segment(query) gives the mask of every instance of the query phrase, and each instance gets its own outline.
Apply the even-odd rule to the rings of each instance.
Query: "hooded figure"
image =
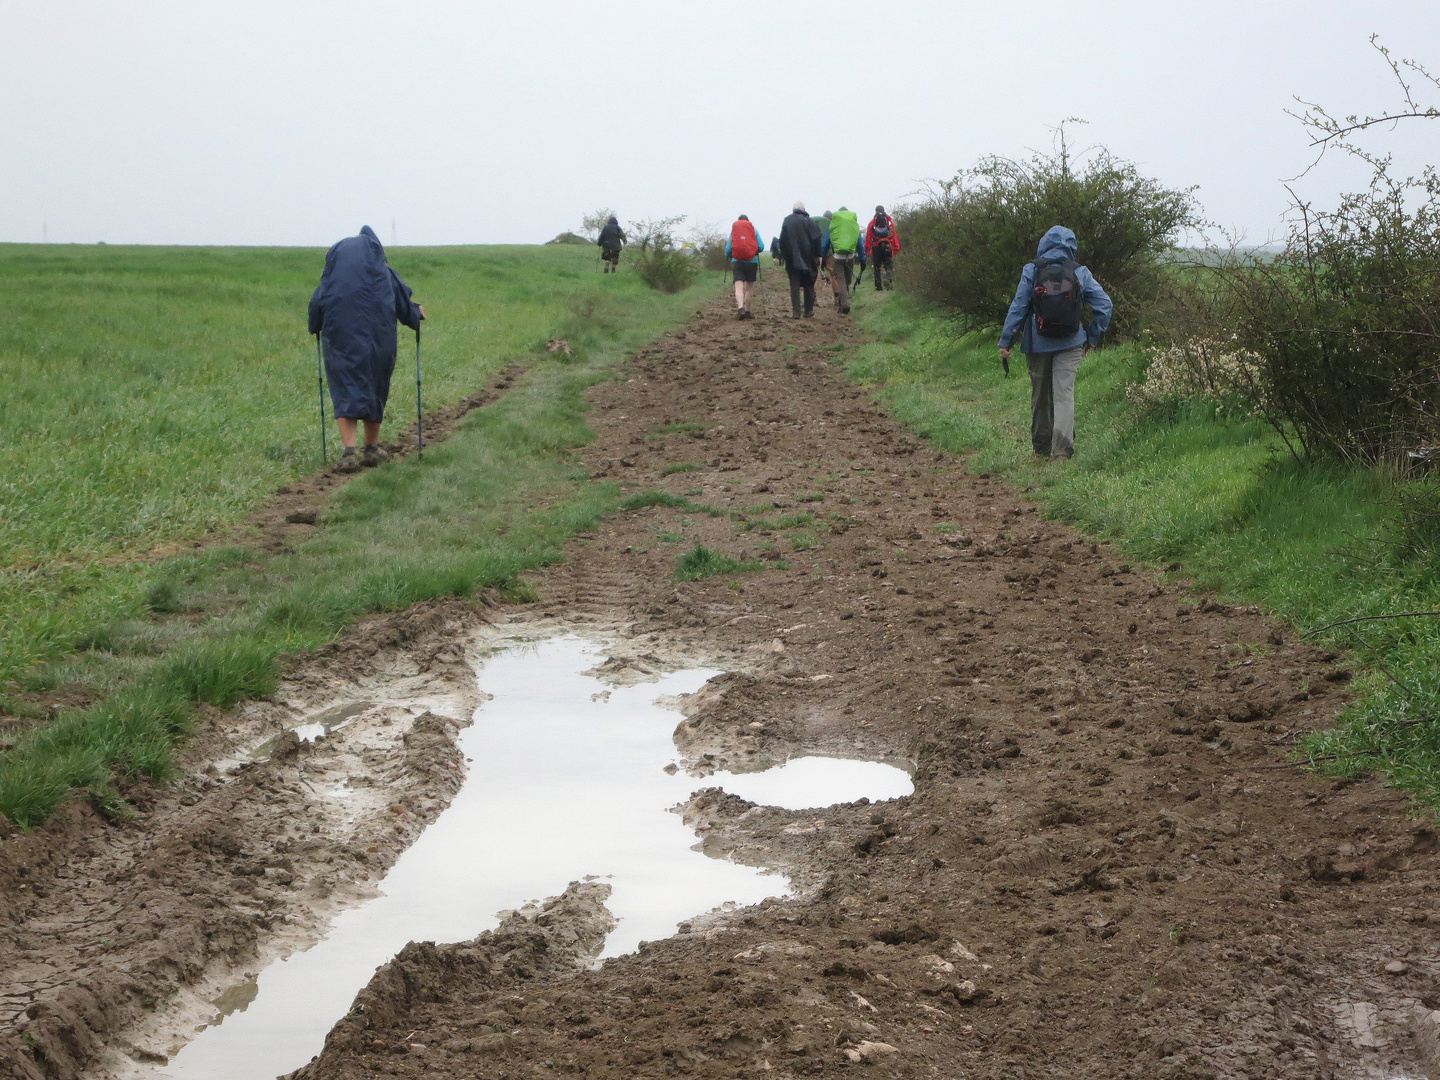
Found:
[[[1024,266],[1015,295],[1006,317],[1000,340],[1002,348],[1008,348],[1013,342],[1017,332],[1021,333],[1020,350],[1027,355],[1059,351],[1098,344],[1111,319],[1112,302],[1086,267],[1076,265],[1075,272],[1085,302],[1092,310],[1094,319],[1067,338],[1042,337],[1036,331],[1034,314],[1031,310],[1036,269],[1035,261]],[[1037,261],[1074,262],[1078,251],[1078,241],[1073,231],[1063,226],[1054,226],[1047,231],[1037,245]]]
[[[1077,238],[1071,229],[1057,225],[1046,232],[1037,246],[1037,260],[1024,266],[1000,336],[1000,354],[1008,375],[1011,347],[1018,333],[1032,384],[1032,447],[1037,456],[1067,458],[1074,454],[1074,389],[1080,361],[1100,340],[1110,321],[1113,303],[1087,268],[1076,263]],[[1036,300],[1036,278],[1043,265],[1052,274],[1074,274],[1069,286],[1079,292],[1078,324],[1074,332],[1058,335],[1040,333],[1034,308]],[[1083,305],[1090,307],[1093,319],[1087,324],[1083,322]]]
[[[601,231],[597,240],[597,245],[601,248],[604,271],[608,273],[618,269],[618,263],[621,250],[626,238],[615,216],[611,216]]]
[[[320,283],[309,301],[309,330],[322,336],[324,360],[335,415],[350,459],[354,456],[355,420],[365,420],[367,456],[381,455],[377,442],[397,355],[397,320],[417,331],[424,311],[411,300],[412,291],[388,265],[382,243],[368,225],[356,236],[343,239],[329,249]]]

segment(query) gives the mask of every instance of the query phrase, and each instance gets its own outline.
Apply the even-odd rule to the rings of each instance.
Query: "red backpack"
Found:
[[[748,261],[755,258],[760,250],[755,229],[752,222],[746,220],[738,220],[732,225],[731,236],[731,257],[738,261]]]

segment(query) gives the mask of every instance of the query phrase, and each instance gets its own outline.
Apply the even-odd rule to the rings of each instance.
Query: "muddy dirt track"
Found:
[[[736,322],[723,299],[593,390],[591,474],[697,494],[694,502],[771,518],[814,512],[807,527],[739,531],[732,519],[660,507],[613,515],[538,580],[540,602],[502,615],[535,628],[620,630],[635,664],[704,660],[731,670],[690,700],[676,740],[697,772],[814,752],[913,760],[916,794],[893,803],[785,813],[697,786],[685,813],[711,851],[789,868],[799,895],[689,927],[592,971],[584,962],[607,925],[603,887],[586,884],[463,945],[414,944],[381,970],[300,1077],[765,1076],[1046,1077],[1440,1077],[1440,904],[1435,898],[1440,841],[1397,795],[1373,784],[1334,783],[1284,765],[1295,734],[1328,723],[1344,701],[1344,665],[1258,615],[1190,595],[1041,515],[1013,490],[908,436],[843,376],[834,347],[863,337],[824,305],[812,322],[791,322],[782,287],[761,285],[755,321]],[[313,939],[337,905],[357,899],[450,796],[462,771],[452,736],[477,700],[461,642],[502,618],[498,609],[455,602],[371,622],[293,677],[276,700],[208,719],[177,789],[149,794],[143,821],[114,827],[77,812],[0,847],[0,1077],[121,1074],[195,1019],[224,978]],[[342,699],[366,704],[342,737],[255,761],[236,750]],[[788,565],[679,585],[672,578],[682,517],[690,535],[724,552]],[[340,782],[360,791],[341,816],[323,794]]]

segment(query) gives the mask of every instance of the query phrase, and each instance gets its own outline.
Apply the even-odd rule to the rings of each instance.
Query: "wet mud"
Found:
[[[1334,783],[1286,764],[1296,734],[1331,722],[1345,700],[1344,659],[1296,642],[1290,629],[1183,589],[1040,514],[1014,490],[909,436],[845,378],[833,347],[863,338],[829,309],[792,323],[783,288],[763,283],[755,321],[735,322],[722,301],[636,357],[621,377],[592,389],[590,471],[757,516],[817,515],[803,529],[740,530],[731,518],[657,507],[610,517],[537,580],[540,602],[507,615],[539,631],[604,627],[623,642],[606,665],[616,680],[664,671],[677,655],[730,671],[685,700],[675,742],[697,788],[682,810],[707,851],[787,867],[797,895],[683,924],[679,934],[593,966],[609,917],[595,883],[582,883],[467,943],[411,945],[380,970],[299,1077],[793,1077],[842,1073],[926,1077],[1392,1077],[1440,1074],[1439,839],[1398,794],[1372,783]],[[233,766],[243,730],[257,745],[283,726],[269,702],[211,722],[177,792],[155,792],[145,819],[118,827],[74,814],[1,847],[0,1077],[93,1076],[158,1050],[146,1024],[182,1014],[187,994],[213,1014],[205,981],[314,939],[328,916],[313,875],[328,873],[330,894],[362,891],[447,799],[460,775],[451,724],[465,703],[454,644],[484,625],[491,613],[459,603],[377,621],[297,676],[287,722],[344,702],[388,701],[390,670],[416,681],[425,712],[390,719],[418,745],[382,738],[384,711],[360,716],[316,746]],[[889,803],[788,811],[725,794],[705,774],[744,772],[808,753],[913,762],[915,793]],[[363,803],[347,824],[307,790],[302,764],[357,740],[343,766],[409,795]],[[786,566],[677,584],[672,577],[681,532],[725,553]]]

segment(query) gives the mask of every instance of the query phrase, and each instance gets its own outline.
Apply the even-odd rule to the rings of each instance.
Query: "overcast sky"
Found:
[[[1323,101],[1339,114],[1382,108],[1397,100],[1387,71],[1366,42],[1377,31],[1395,52],[1440,68],[1440,11],[1435,0],[1091,0],[1071,5],[962,0],[755,3],[546,0],[392,2],[235,0],[0,0],[0,241],[324,245],[367,224],[403,245],[543,241],[602,204],[625,220],[674,214],[719,224],[745,211],[771,234],[797,197],[816,212],[843,204],[862,211],[902,200],[927,178],[948,176],[986,153],[1013,155],[1050,147],[1053,127],[1070,115],[1085,118],[1077,143],[1103,143],[1172,186],[1196,185],[1208,217],[1259,242],[1280,231],[1287,198],[1282,183],[1311,160],[1303,130],[1283,112],[1295,94]],[[1440,158],[1440,122],[1421,121],[1377,139],[1409,167]],[[1358,176],[1338,158],[1302,179],[1297,190],[1324,205]]]

